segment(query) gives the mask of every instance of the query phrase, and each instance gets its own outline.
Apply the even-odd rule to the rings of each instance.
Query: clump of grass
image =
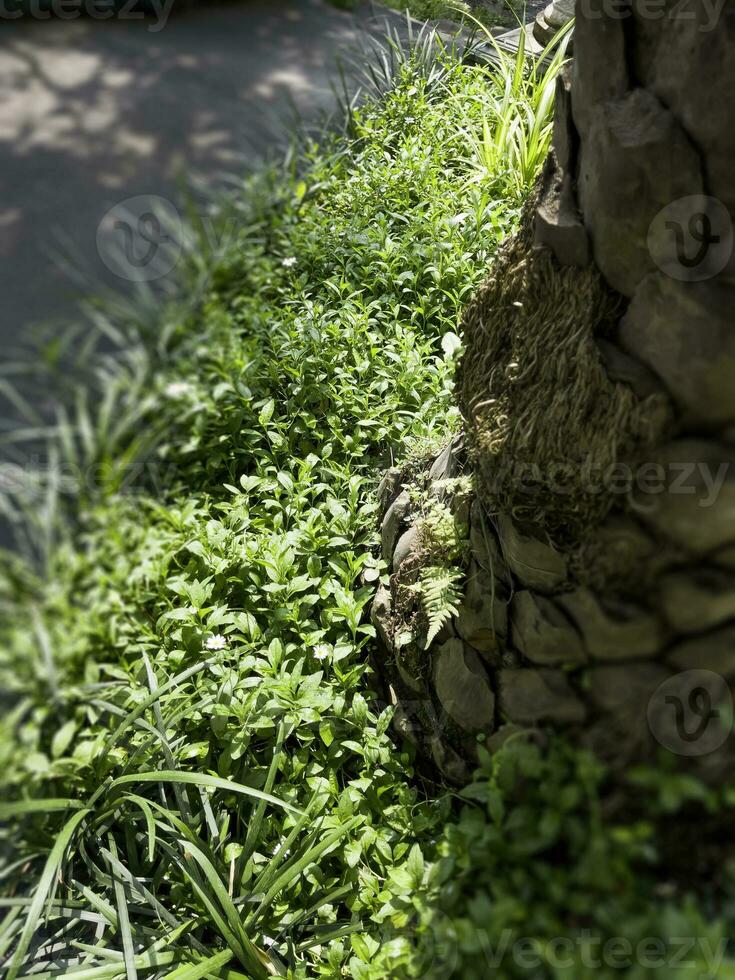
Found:
[[[383,466],[457,427],[447,344],[498,243],[518,222],[518,194],[513,182],[467,180],[466,135],[482,138],[496,77],[483,68],[416,57],[398,61],[394,82],[351,114],[347,131],[306,147],[297,167],[262,171],[246,181],[220,216],[232,233],[214,249],[206,235],[191,252],[180,301],[161,309],[157,333],[121,332],[125,350],[89,376],[88,396],[63,418],[51,443],[62,463],[38,479],[45,516],[26,537],[38,563],[5,562],[0,669],[11,703],[0,727],[3,803],[1,956],[14,976],[106,980],[128,977],[241,980],[271,976],[373,979],[478,974],[483,929],[545,939],[588,922],[606,937],[649,908],[631,883],[656,861],[654,830],[644,825],[613,835],[600,822],[596,793],[602,776],[584,777],[590,760],[561,746],[548,757],[518,750],[488,758],[461,807],[448,794],[420,795],[412,780],[412,756],[388,735],[392,711],[375,692],[368,662],[374,635],[364,613],[384,568],[375,550],[375,487]],[[601,887],[614,897],[595,913]],[[8,505],[21,522],[19,496]]]

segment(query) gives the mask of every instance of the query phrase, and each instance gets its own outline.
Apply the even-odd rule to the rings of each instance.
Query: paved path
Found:
[[[369,11],[354,16],[316,0],[247,0],[237,3],[208,3],[172,17],[162,29],[154,33],[151,22],[86,20],[0,24],[0,342],[7,355],[34,322],[72,317],[78,293],[57,266],[61,254],[101,281],[120,284],[100,260],[95,243],[98,223],[110,206],[133,195],[154,194],[177,199],[181,172],[194,172],[211,181],[221,172],[237,172],[283,143],[295,108],[308,120],[334,105],[330,82],[337,54],[348,50],[369,25]]]

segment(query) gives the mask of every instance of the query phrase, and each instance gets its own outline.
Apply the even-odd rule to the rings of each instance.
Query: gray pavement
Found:
[[[61,256],[94,280],[126,287],[100,260],[96,243],[97,226],[110,207],[132,196],[153,194],[177,200],[181,174],[194,174],[215,182],[221,173],[236,173],[286,143],[296,110],[308,121],[334,106],[330,83],[337,55],[348,51],[375,22],[369,9],[355,15],[314,0],[245,0],[239,2],[203,4],[172,16],[161,30],[151,31],[151,21],[89,20],[0,23],[0,339],[6,358],[26,335],[32,322],[72,319],[80,292],[58,263]]]

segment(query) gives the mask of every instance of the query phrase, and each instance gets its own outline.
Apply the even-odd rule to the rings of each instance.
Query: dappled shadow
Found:
[[[84,270],[90,280],[124,286],[103,264],[96,250],[96,230],[103,215],[117,202],[135,195],[154,194],[177,200],[180,175],[202,175],[211,183],[221,172],[238,172],[284,145],[298,115],[311,120],[334,105],[330,82],[336,55],[354,45],[370,21],[368,12],[356,17],[315,0],[247,0],[240,2],[205,4],[171,17],[162,30],[154,31],[149,20],[3,22],[0,55],[0,252],[3,302],[0,314],[0,335],[5,353],[23,338],[29,322],[72,316],[75,290],[57,264],[59,254]]]

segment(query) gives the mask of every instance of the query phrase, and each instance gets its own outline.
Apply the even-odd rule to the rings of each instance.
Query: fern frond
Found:
[[[426,643],[427,647],[432,643],[445,623],[453,616],[457,616],[462,597],[461,585],[463,574],[460,569],[435,566],[431,566],[422,570],[419,582],[419,589],[423,607],[429,623],[429,629]]]

